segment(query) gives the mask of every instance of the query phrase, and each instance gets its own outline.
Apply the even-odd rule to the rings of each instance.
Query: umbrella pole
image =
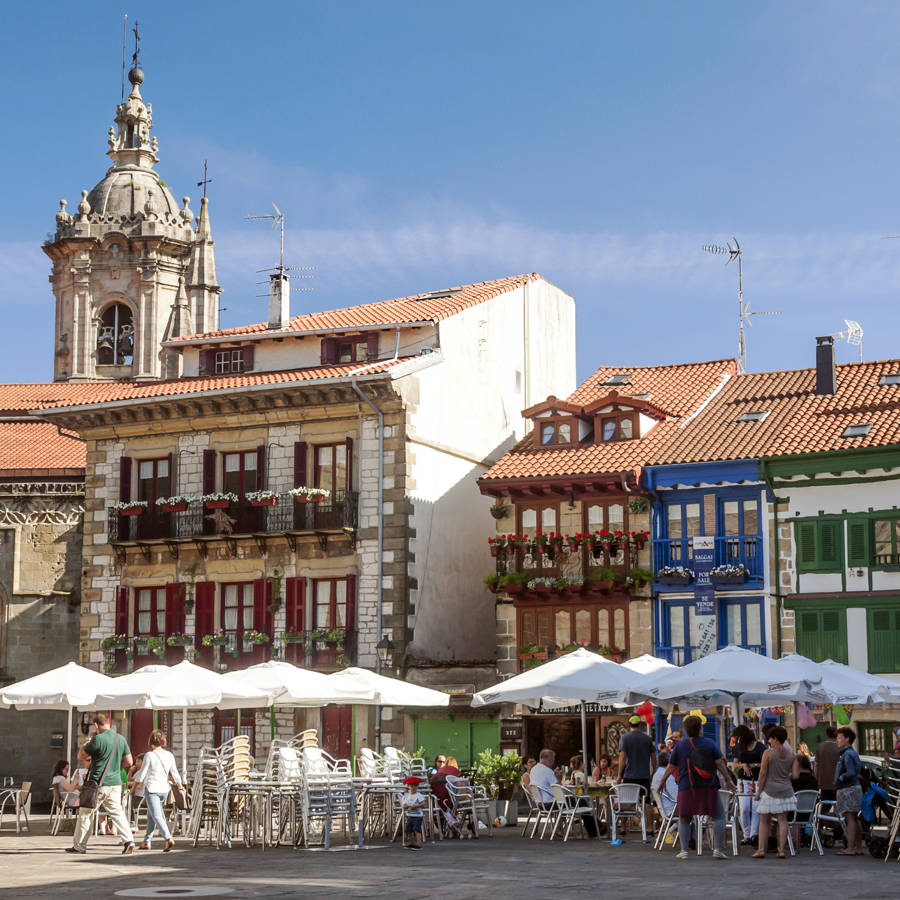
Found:
[[[582,701],[580,710],[581,718],[582,744],[582,762],[584,778],[583,784],[584,796],[588,796],[589,759],[588,752],[587,736],[586,713],[586,708],[585,701]],[[599,823],[597,817],[596,810],[592,805],[592,814],[594,822],[595,833],[599,835]]]
[[[799,729],[798,716],[797,701],[794,701],[792,705],[793,711],[793,730],[794,738],[793,747],[795,755],[798,751],[799,743]]]
[[[238,736],[241,734],[241,710],[242,709],[238,708],[236,714],[236,730],[235,735]]]
[[[355,705],[351,703],[351,759],[352,771],[354,778],[357,774],[357,761],[356,728]]]
[[[158,712],[155,708],[153,711],[153,729],[156,730],[158,729]]]
[[[72,727],[73,709],[71,706],[67,711],[67,725],[66,732],[67,736],[66,755],[66,759],[68,762],[71,758],[73,742],[72,741]],[[74,766],[70,768],[74,770]]]
[[[187,709],[183,707],[182,712],[182,771],[181,769],[182,778],[186,779],[186,766],[187,748],[186,744],[187,726]]]

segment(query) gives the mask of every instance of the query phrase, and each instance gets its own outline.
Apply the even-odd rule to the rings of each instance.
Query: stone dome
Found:
[[[103,216],[132,216],[138,213],[152,212],[165,221],[177,216],[179,212],[179,207],[169,189],[161,183],[155,172],[133,166],[113,167],[99,183],[90,191],[87,198],[92,214]]]

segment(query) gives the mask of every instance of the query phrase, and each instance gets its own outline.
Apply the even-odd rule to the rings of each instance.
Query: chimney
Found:
[[[830,336],[816,337],[817,344],[816,349],[816,395],[833,395],[836,391],[836,379],[834,349],[834,338]]]
[[[290,277],[282,271],[275,271],[270,277],[268,324],[268,329],[280,329],[287,325],[290,315]]]

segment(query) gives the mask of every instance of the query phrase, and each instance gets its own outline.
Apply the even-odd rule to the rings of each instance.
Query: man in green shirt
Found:
[[[111,729],[106,714],[97,712],[92,720],[98,731],[84,749],[84,753],[91,759],[87,780],[100,783],[96,809],[79,808],[73,844],[66,852],[83,854],[87,852],[87,842],[91,831],[94,813],[102,810],[106,813],[113,824],[116,831],[125,841],[123,854],[132,854],[135,846],[130,827],[122,807],[122,778],[120,769],[129,768],[133,763],[130,749],[124,738],[118,735]]]

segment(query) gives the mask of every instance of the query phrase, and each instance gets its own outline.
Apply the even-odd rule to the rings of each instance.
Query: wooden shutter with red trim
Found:
[[[347,437],[345,441],[346,450],[345,473],[345,480],[344,489],[348,492],[352,490],[352,484],[353,480],[352,476],[353,456],[353,438]]]
[[[367,335],[367,361],[377,360],[379,349],[379,336],[378,332],[372,332]]]
[[[307,482],[307,443],[304,441],[297,441],[294,445],[294,487],[304,486]]]
[[[346,581],[347,600],[346,627],[349,631],[355,628],[356,594],[356,585],[357,579],[356,575],[352,574],[347,576]]]
[[[165,632],[167,637],[173,634],[183,634],[185,625],[184,601],[185,597],[185,585],[181,583],[166,583]]]
[[[203,647],[202,638],[204,634],[211,634],[215,632],[214,612],[215,582],[200,582],[195,585],[195,648],[199,653],[202,660],[207,664],[211,664],[213,659],[213,647]]]
[[[120,457],[120,474],[119,499],[124,502],[129,502],[132,498],[132,458],[127,456]]]
[[[215,356],[216,350],[213,348],[200,351],[199,356],[199,375],[210,375],[214,374],[215,366]]]
[[[130,635],[129,618],[129,590],[127,586],[120,585],[115,588],[115,618],[114,631],[115,635]],[[127,653],[125,649],[115,650],[115,672],[126,672],[127,664]]]
[[[209,494],[215,492],[215,472],[217,451],[210,449],[203,451],[203,487],[202,489],[204,494]]]
[[[339,350],[337,338],[323,338],[321,342],[321,364],[326,365],[337,363]]]
[[[290,577],[285,580],[285,630],[299,632],[304,630],[305,578]]]
[[[252,371],[254,366],[255,348],[253,344],[249,344],[242,347],[243,365],[243,371]]]
[[[266,489],[267,485],[266,456],[266,445],[259,445],[257,449],[257,490],[262,490]]]

